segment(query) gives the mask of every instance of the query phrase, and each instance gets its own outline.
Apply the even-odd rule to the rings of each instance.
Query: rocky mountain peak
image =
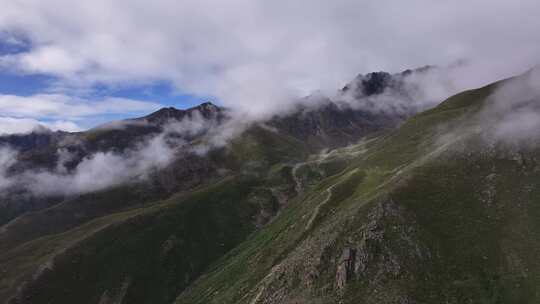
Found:
[[[217,106],[210,102],[206,102],[201,104],[184,110],[173,107],[169,107],[163,108],[142,118],[150,123],[161,124],[165,123],[171,120],[181,120],[186,117],[193,117],[193,115],[197,115],[196,112],[200,114],[203,118],[208,119],[221,119],[223,115],[223,109]]]

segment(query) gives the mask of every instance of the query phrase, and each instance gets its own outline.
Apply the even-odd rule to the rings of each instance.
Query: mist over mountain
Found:
[[[537,265],[534,258],[540,240],[533,235],[522,240],[523,231],[536,231],[538,124],[539,78],[537,69],[478,89],[461,92],[436,105],[435,96],[421,87],[417,79],[439,70],[434,66],[393,74],[378,72],[358,76],[330,97],[315,93],[297,101],[290,110],[280,111],[264,119],[245,116],[235,110],[207,103],[185,110],[163,108],[144,117],[108,123],[84,132],[72,133],[41,129],[30,133],[0,137],[1,228],[0,233],[1,296],[8,303],[38,303],[48,299],[56,303],[122,301],[126,303],[280,303],[292,300],[351,303],[361,298],[370,303],[404,301],[461,303],[462,299],[535,302]],[[470,284],[449,283],[465,275]],[[518,256],[521,264],[509,262]],[[472,259],[480,268],[469,266]]]
[[[426,0],[392,1],[180,0],[131,1],[0,0],[0,304],[469,304],[540,303],[540,57],[540,2],[536,0],[446,2]]]
[[[255,119],[233,110],[206,103],[187,110],[178,110],[174,108],[164,108],[141,118],[111,122],[82,133],[53,132],[45,129],[37,130],[27,135],[15,135],[0,137],[4,148],[5,159],[21,158],[21,162],[12,168],[13,174],[8,178],[7,167],[3,174],[4,184],[12,187],[17,183],[37,195],[68,195],[99,190],[133,180],[145,179],[150,171],[160,169],[170,163],[178,153],[193,153],[204,156],[209,150],[222,148],[229,142],[254,125],[263,124],[278,133],[287,135],[308,143],[313,149],[340,146],[353,142],[365,134],[382,129],[394,127],[405,118],[435,102],[417,97],[422,88],[409,79],[434,68],[427,68],[393,75],[383,72],[360,75],[333,96],[312,95],[290,103],[295,107],[286,112],[269,113],[267,119]]]

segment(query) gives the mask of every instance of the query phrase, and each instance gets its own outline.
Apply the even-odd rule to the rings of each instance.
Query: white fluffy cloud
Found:
[[[489,97],[487,105],[481,114],[480,119],[487,133],[499,139],[503,139],[513,143],[537,143],[540,138],[539,129],[540,131],[540,66],[519,77],[511,79],[496,89],[496,91]]]
[[[43,127],[54,131],[61,130],[73,132],[82,130],[80,126],[73,122],[69,121],[62,120],[50,121],[40,121],[35,119],[29,118],[1,117],[0,118],[0,135],[7,134],[11,134],[18,133],[18,134],[31,132]]]
[[[81,125],[85,119],[106,114],[123,114],[146,113],[158,109],[160,105],[155,103],[119,98],[106,98],[98,100],[93,100],[68,96],[60,94],[38,94],[29,96],[5,95],[0,95],[0,134],[19,133],[26,133],[35,129],[40,126],[54,130],[79,131],[86,126]]]
[[[540,65],[520,75],[503,81],[491,88],[490,95],[483,100],[470,100],[477,103],[481,102],[481,107],[478,111],[474,108],[465,116],[466,120],[449,121],[439,127],[439,136],[435,142],[437,149],[450,146],[458,142],[474,143],[476,147],[484,148],[483,152],[495,152],[500,145],[505,148],[499,151],[521,152],[529,148],[538,149],[540,145]],[[471,147],[470,145],[455,145],[456,148]]]
[[[258,114],[283,107],[291,97],[300,96],[315,90],[336,89],[357,74],[378,70],[396,71],[428,64],[447,65],[465,58],[470,64],[470,69],[454,79],[465,87],[475,86],[521,72],[540,60],[540,40],[534,39],[540,26],[540,3],[536,0],[503,1],[481,0],[443,2],[427,0],[395,1],[314,0],[296,1],[232,0],[224,2],[217,0],[159,0],[150,2],[142,0],[116,1],[101,0],[78,2],[63,0],[0,0],[0,30],[25,35],[33,45],[28,52],[0,57],[0,65],[19,72],[48,74],[58,77],[62,86],[83,87],[98,83],[108,85],[144,84],[157,80],[171,81],[180,90],[197,94],[214,95],[227,105]]]
[[[111,152],[98,152],[83,159],[72,172],[67,173],[63,163],[59,163],[56,171],[29,171],[17,177],[19,181],[36,195],[67,194],[85,193],[103,189],[137,179],[145,179],[152,168],[159,169],[168,164],[174,155],[174,148],[168,145],[165,139],[165,134],[161,134],[122,154]],[[70,156],[68,151],[58,151],[60,156],[69,160]],[[0,153],[0,184],[2,181],[1,176],[2,160]],[[6,182],[12,181],[6,178]]]
[[[105,189],[109,187],[131,182],[145,180],[153,170],[159,170],[170,164],[180,151],[184,152],[204,153],[213,147],[224,145],[230,137],[237,134],[230,133],[234,130],[239,130],[238,126],[232,126],[233,120],[217,129],[218,120],[204,118],[200,112],[194,111],[191,116],[186,116],[181,121],[171,120],[165,124],[162,131],[149,137],[142,138],[124,151],[108,150],[100,151],[86,155],[74,168],[70,169],[67,165],[73,161],[76,155],[65,147],[59,147],[56,151],[58,158],[56,165],[53,169],[40,169],[32,168],[13,174],[8,174],[10,167],[15,164],[20,152],[9,146],[0,145],[0,193],[10,187],[23,188],[38,196],[57,195],[70,195],[90,192]],[[121,128],[131,124],[145,124],[144,121],[125,121],[99,126],[103,128]],[[194,142],[189,142],[189,138],[200,135]]]
[[[39,94],[30,96],[4,95],[0,95],[0,114],[8,116],[35,117],[50,117],[54,118],[59,117],[79,117],[106,114],[135,113],[154,110],[160,107],[160,104],[120,98],[106,98],[98,101],[80,98],[76,98],[59,94]]]

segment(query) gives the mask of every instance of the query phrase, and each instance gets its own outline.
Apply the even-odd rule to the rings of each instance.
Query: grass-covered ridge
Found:
[[[540,299],[540,261],[540,192],[539,149],[511,147],[503,143],[489,146],[483,146],[481,135],[476,132],[458,133],[463,130],[479,128],[476,114],[489,104],[487,99],[503,82],[468,91],[450,98],[437,107],[409,119],[397,130],[351,147],[331,152],[338,159],[347,159],[347,169],[319,181],[297,199],[274,221],[222,258],[189,289],[180,294],[175,303],[398,303],[537,303]],[[346,248],[355,249],[356,258],[352,276],[344,277],[342,259]],[[345,287],[340,286],[340,280],[346,280]],[[450,132],[451,140],[443,137]]]

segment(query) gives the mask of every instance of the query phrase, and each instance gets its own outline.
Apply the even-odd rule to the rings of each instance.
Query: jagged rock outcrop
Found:
[[[403,280],[415,271],[409,267],[422,263],[429,263],[431,256],[429,249],[418,239],[418,230],[413,216],[390,198],[375,205],[368,215],[368,222],[360,228],[359,233],[347,236],[347,244],[338,260],[336,271],[336,287],[340,290],[346,289],[349,284],[361,285],[368,290],[382,290],[387,286],[391,286],[395,283]],[[403,296],[407,295],[406,290],[402,290]]]
[[[338,289],[343,289],[346,285],[354,276],[357,269],[356,262],[357,249],[348,247],[344,249],[342,254],[339,260],[336,272],[336,283]]]

